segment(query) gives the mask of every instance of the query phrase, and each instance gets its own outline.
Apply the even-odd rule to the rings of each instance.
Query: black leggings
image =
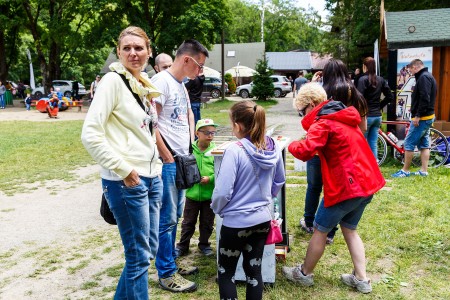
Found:
[[[241,251],[243,255],[243,268],[245,272],[247,280],[246,291],[246,299],[251,300],[253,299],[258,300],[262,299],[263,285],[261,270],[264,247],[270,225],[269,221],[247,228],[232,228],[224,226],[221,227],[219,245],[218,270],[218,279],[220,295],[220,299],[237,299],[237,292],[234,277]]]

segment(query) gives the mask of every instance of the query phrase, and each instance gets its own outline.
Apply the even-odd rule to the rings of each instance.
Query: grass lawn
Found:
[[[292,240],[286,262],[277,262],[277,277],[275,285],[266,289],[263,299],[450,299],[448,284],[450,276],[450,216],[450,168],[429,169],[430,176],[426,178],[418,177],[391,179],[390,175],[400,168],[400,163],[391,161],[381,168],[388,182],[385,188],[376,195],[365,211],[358,230],[366,246],[367,268],[373,284],[373,292],[368,296],[359,294],[342,284],[339,279],[339,274],[351,272],[352,266],[341,232],[337,233],[334,244],[327,247],[324,255],[315,269],[315,285],[311,287],[301,287],[285,280],[281,273],[281,267],[286,264],[290,266],[303,261],[310,236],[300,230],[297,224],[303,213],[305,190],[304,172],[289,172],[287,176],[297,176],[287,182],[298,184],[287,189],[286,207],[287,211],[286,221]],[[22,183],[55,179],[74,180],[73,169],[94,163],[80,142],[81,121],[56,122],[0,122],[0,189],[8,194],[23,192]],[[180,263],[189,262],[200,267],[200,273],[189,278],[199,283],[199,290],[195,293],[175,295],[159,289],[156,281],[150,280],[150,299],[218,299],[218,288],[215,282],[216,269],[215,258],[205,258],[198,254],[195,245],[191,245],[192,253]],[[86,290],[87,299],[94,295],[96,299],[108,298],[115,286],[102,286],[101,277],[107,276],[119,279],[123,261],[108,262],[109,268],[93,277],[87,278],[81,289]],[[229,127],[227,109],[234,103],[226,101],[211,103],[202,112],[202,116],[214,118],[217,123]],[[120,248],[120,241],[114,226],[103,238],[115,239],[113,248]],[[80,244],[80,250],[98,247],[98,242]],[[245,299],[245,285],[238,285],[239,299]],[[77,276],[78,268],[72,268],[68,274]],[[58,245],[50,245],[49,249],[57,250]],[[7,256],[0,252],[0,262]],[[289,154],[288,163],[294,162]],[[149,273],[156,273],[153,266]],[[211,239],[215,245],[215,234]]]

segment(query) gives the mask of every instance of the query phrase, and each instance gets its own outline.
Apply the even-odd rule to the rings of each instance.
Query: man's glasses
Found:
[[[194,62],[199,68],[201,71],[204,67],[204,66],[199,64],[193,57],[189,56],[188,57],[194,61]]]
[[[205,131],[197,130],[207,136],[212,136],[214,137],[216,133],[216,131],[209,131],[203,130]]]

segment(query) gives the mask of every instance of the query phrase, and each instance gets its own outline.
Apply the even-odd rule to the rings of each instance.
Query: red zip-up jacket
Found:
[[[295,157],[303,161],[309,160],[318,152],[321,162],[321,168],[324,187],[324,206],[329,207],[346,200],[358,197],[366,197],[375,193],[385,185],[385,181],[380,171],[376,161],[367,142],[358,126],[361,120],[359,113],[354,107],[347,107],[339,101],[324,101],[302,119],[302,126],[307,132],[306,139],[292,142],[287,149]]]

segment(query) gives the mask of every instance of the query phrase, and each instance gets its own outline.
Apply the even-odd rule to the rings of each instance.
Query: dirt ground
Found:
[[[0,191],[0,299],[89,299],[112,298],[115,288],[115,281],[123,266],[122,248],[116,227],[106,224],[99,214],[101,192],[97,165],[76,169],[79,182],[49,181],[29,186],[29,192],[7,196]],[[80,113],[77,109],[61,112],[58,119],[51,119],[45,114],[35,110],[27,111],[21,107],[10,107],[0,111],[0,121],[15,120],[62,122],[69,120],[83,120],[88,110],[85,106]],[[268,125],[279,124],[282,115],[283,125],[278,127],[276,133],[294,137],[300,136],[298,116],[292,112],[292,97],[281,98],[279,104],[271,109],[268,114]],[[149,276],[157,282],[153,267]]]

